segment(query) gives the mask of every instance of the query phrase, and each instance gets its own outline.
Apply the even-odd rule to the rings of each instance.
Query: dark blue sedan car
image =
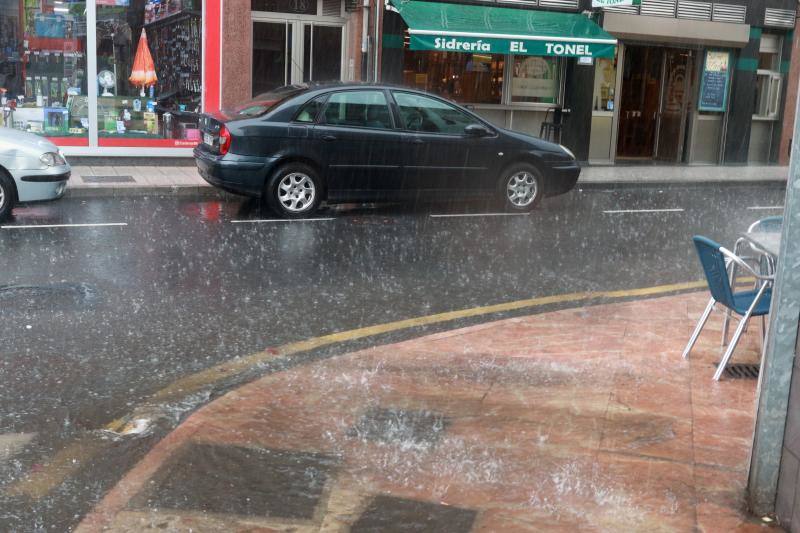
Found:
[[[314,212],[321,203],[369,202],[410,198],[445,198],[457,196],[497,197],[511,211],[529,211],[544,197],[565,193],[574,187],[581,170],[572,153],[565,147],[491,125],[468,110],[436,96],[409,89],[377,85],[341,84],[322,86],[288,86],[263,95],[236,110],[202,116],[203,141],[193,150],[201,176],[209,183],[230,192],[263,198],[276,213],[288,217],[304,217]]]

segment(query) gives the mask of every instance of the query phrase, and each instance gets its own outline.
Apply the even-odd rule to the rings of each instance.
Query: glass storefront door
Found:
[[[682,159],[685,130],[687,105],[689,97],[691,70],[691,53],[687,50],[679,50],[669,49],[664,52],[663,80],[656,146],[656,159],[666,162],[678,162]]]
[[[253,13],[253,47],[252,96],[257,95],[283,85],[314,81],[318,82],[339,81],[343,79],[344,23],[332,20],[325,20],[333,17],[276,18],[274,14],[266,15]],[[319,21],[310,19],[324,19]]]
[[[627,46],[624,61],[621,94],[617,151],[617,158],[648,159],[653,157],[656,138],[657,122],[660,100],[663,53],[663,49],[655,47],[635,46]]]

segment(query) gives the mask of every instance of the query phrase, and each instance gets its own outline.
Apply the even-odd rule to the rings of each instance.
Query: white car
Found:
[[[58,199],[64,194],[71,171],[70,166],[55,145],[46,139],[30,133],[4,127],[0,127],[0,220],[7,218],[16,203]]]

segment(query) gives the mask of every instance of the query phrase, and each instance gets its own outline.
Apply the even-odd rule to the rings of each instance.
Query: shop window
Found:
[[[501,55],[479,54],[451,52],[414,51],[406,49],[404,53],[404,85],[434,93],[458,102],[467,103],[500,104],[502,100],[503,74],[505,63],[505,56]]]
[[[616,59],[606,58],[597,58],[595,61],[595,72],[593,108],[596,111],[613,111],[616,88]]]
[[[3,0],[0,4],[0,125],[52,137],[88,137],[87,81],[86,76],[86,30],[85,3],[63,0]]]
[[[331,125],[385,129],[391,129],[392,125],[389,108],[384,93],[380,91],[347,91],[336,93],[330,96],[324,113],[325,123]]]
[[[198,120],[201,103],[201,46],[202,32],[199,0],[97,0],[97,24],[96,29],[98,82],[98,135],[101,139],[112,137],[147,139],[165,139],[193,143],[199,140]]]
[[[305,24],[303,29],[304,41],[303,72],[303,81],[317,81],[321,82],[341,80],[342,26],[317,25]]]
[[[473,117],[439,100],[409,93],[395,92],[394,97],[397,103],[402,127],[407,130],[433,133],[464,134],[465,127],[476,122]]]
[[[544,103],[553,104],[558,102],[560,91],[560,62],[556,58],[532,56],[514,56],[512,65],[510,98],[512,103]]]
[[[763,34],[761,39],[759,61],[759,67],[757,75],[754,116],[761,119],[778,119],[780,110],[781,94],[783,82],[783,75],[780,71],[780,64],[781,38],[775,35]]]
[[[253,22],[253,63],[252,94],[256,96],[278,87],[289,84],[291,79],[292,49],[291,45],[293,25],[282,22]]]

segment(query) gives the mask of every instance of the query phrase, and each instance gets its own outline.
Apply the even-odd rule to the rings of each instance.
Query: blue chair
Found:
[[[720,304],[739,317],[740,321],[731,341],[714,375],[714,380],[718,381],[729,361],[750,318],[754,316],[764,316],[769,313],[774,275],[765,275],[756,271],[741,258],[712,240],[702,236],[694,236],[693,240],[706,277],[711,297],[683,353],[683,358],[687,358],[716,304]],[[757,289],[734,292],[731,284],[730,271],[734,266],[742,268],[761,282]]]
[[[774,258],[769,254],[758,248],[748,240],[741,238],[736,241],[733,252],[742,259],[755,265],[764,273],[772,275],[776,274],[776,266]],[[783,217],[779,215],[763,218],[752,223],[748,228],[747,233],[767,233],[780,232],[782,228]],[[725,318],[723,323],[722,342],[723,347],[727,345],[728,334],[731,315],[731,311],[727,310],[725,314]],[[736,288],[737,284],[737,273],[736,264],[733,264],[730,274],[731,286]],[[756,256],[743,256],[741,252],[746,247]],[[762,330],[766,329],[765,317],[762,317]],[[756,290],[762,281],[757,279],[754,286]]]

